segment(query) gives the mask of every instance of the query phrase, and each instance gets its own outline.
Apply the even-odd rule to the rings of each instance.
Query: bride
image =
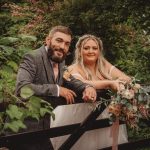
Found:
[[[76,78],[86,83],[90,84],[99,90],[102,89],[109,89],[117,91],[124,87],[123,84],[126,82],[130,81],[130,77],[129,77],[121,71],[106,60],[103,56],[103,46],[102,41],[97,36],[87,34],[80,37],[76,45],[75,56],[74,63],[68,67],[69,72]],[[61,126],[64,125],[78,123],[83,121],[93,109],[90,103],[83,103],[81,104],[77,104],[61,106],[57,107],[54,111],[57,119],[51,122],[51,127]],[[70,150],[77,150],[75,149],[84,150],[93,150],[100,149],[105,147],[112,146],[112,137],[110,137],[111,127],[105,127],[107,128],[96,129],[91,131],[87,131],[77,142]],[[125,125],[119,125],[119,131],[118,142],[119,144],[123,143],[128,142],[126,127]],[[66,136],[58,137],[51,139],[55,150],[57,150],[62,143],[66,140],[69,135]],[[100,119],[108,118],[108,112],[106,108],[102,114],[97,118]]]

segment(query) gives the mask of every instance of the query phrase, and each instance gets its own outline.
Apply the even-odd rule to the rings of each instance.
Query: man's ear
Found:
[[[47,36],[45,42],[46,40],[46,45],[49,45],[51,40],[51,37]]]

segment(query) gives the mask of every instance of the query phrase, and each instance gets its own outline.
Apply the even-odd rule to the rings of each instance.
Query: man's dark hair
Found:
[[[58,25],[60,26],[54,26],[50,31],[48,35],[48,36],[52,37],[56,32],[61,32],[65,34],[70,35],[72,39],[72,32],[69,27]]]

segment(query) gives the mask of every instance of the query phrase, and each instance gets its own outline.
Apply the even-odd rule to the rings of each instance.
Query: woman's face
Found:
[[[91,39],[87,40],[81,48],[81,54],[83,58],[83,62],[87,64],[96,63],[97,60],[100,54],[100,52],[98,44],[95,40]]]

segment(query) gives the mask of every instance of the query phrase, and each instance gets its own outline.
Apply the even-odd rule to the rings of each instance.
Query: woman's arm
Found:
[[[69,67],[69,71],[72,75],[73,76],[77,79],[81,80],[83,82],[91,85],[95,87],[95,89],[111,89],[116,91],[120,90],[120,85],[121,81],[119,80],[106,80],[108,79],[104,80],[97,80],[93,81],[87,80],[86,79],[82,72],[81,71],[78,67],[79,66],[74,66],[76,65]]]
[[[112,78],[113,79],[117,79],[128,82],[132,79],[123,72],[114,66],[106,60],[105,63],[106,67],[108,71],[108,73]]]
[[[95,89],[99,90],[102,89],[111,89],[116,91],[120,90],[120,83],[122,83],[118,80],[100,80],[94,81],[84,80],[83,82],[91,85],[95,87]]]

